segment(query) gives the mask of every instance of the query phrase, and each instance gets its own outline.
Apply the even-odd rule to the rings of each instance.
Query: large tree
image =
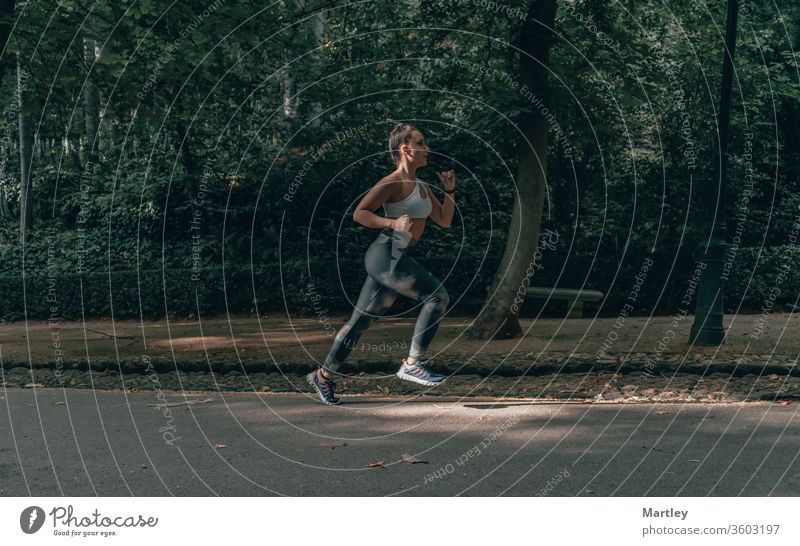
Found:
[[[548,125],[539,108],[529,108],[519,116],[519,160],[512,216],[505,248],[498,271],[490,287],[481,312],[466,332],[467,337],[475,339],[508,339],[522,334],[517,315],[521,304],[519,293],[524,299],[525,279],[530,281],[531,265],[537,248],[546,186],[548,143]],[[527,16],[520,29],[517,45],[520,51],[519,81],[546,105],[550,104],[548,79],[549,55],[555,20],[556,0],[530,0],[527,11]]]

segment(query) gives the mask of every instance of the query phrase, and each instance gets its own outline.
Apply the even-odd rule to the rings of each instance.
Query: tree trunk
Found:
[[[7,47],[14,19],[15,0],[0,0],[0,87],[2,84],[10,56]],[[13,153],[13,145],[9,134],[3,136],[0,140],[0,155],[0,177],[5,177],[5,166],[7,158]],[[0,189],[0,219],[4,225],[10,214],[5,190]]]
[[[9,55],[7,49],[8,42],[14,20],[15,0],[0,0],[0,85],[2,83],[8,62]]]
[[[84,87],[84,104],[85,126],[87,142],[87,160],[94,163],[99,162],[103,138],[108,131],[108,123],[107,116],[101,114],[100,108],[101,98],[97,84],[99,78],[96,64],[108,55],[108,46],[103,44],[102,38],[108,35],[109,25],[100,18],[94,15],[89,15],[86,26],[88,36],[84,36],[84,55],[89,71]]]
[[[32,164],[33,142],[33,124],[30,112],[25,113],[25,108],[29,106],[27,87],[28,81],[18,60],[17,65],[18,124],[19,134],[20,180],[20,240],[23,245],[30,230],[33,222],[33,203],[31,170]]]
[[[519,161],[516,192],[508,238],[498,271],[487,294],[487,299],[479,315],[464,335],[471,339],[509,339],[522,335],[518,314],[525,296],[525,291],[532,279],[532,262],[537,249],[545,191],[548,150],[548,127],[546,118],[542,115],[540,106],[549,106],[548,80],[549,52],[556,11],[556,0],[530,0],[526,19],[520,31],[518,46],[520,50],[519,82],[528,88],[522,88],[520,92],[526,95],[529,89],[534,95],[528,98],[532,112],[525,112],[520,117],[519,125],[522,136],[519,145]]]
[[[185,169],[189,175],[193,177],[199,174],[200,169],[192,150],[189,133],[183,121],[179,120],[176,123],[177,139],[177,143],[180,149],[181,159]]]
[[[284,119],[287,127],[299,127],[303,125],[304,118],[302,114],[300,97],[297,92],[300,83],[316,80],[321,71],[323,51],[319,51],[298,62],[311,63],[310,74],[307,69],[298,68],[297,62],[286,68],[282,79]],[[285,47],[283,55],[284,64],[290,62],[295,55],[294,51],[319,48],[324,44],[327,25],[324,11],[319,11],[311,16],[310,23],[306,22],[301,29],[287,41],[296,47]],[[281,7],[289,13],[303,10],[306,6],[306,0],[281,0]],[[317,129],[320,125],[320,121],[317,115],[322,112],[322,105],[316,102],[309,105],[308,115],[311,120],[310,126]],[[302,72],[303,78],[297,78]],[[306,25],[310,24],[310,30]]]
[[[283,111],[285,120],[288,126],[297,125],[292,121],[297,119],[300,105],[299,97],[296,93],[296,81],[292,67],[284,68],[284,72],[282,80],[283,88]],[[293,13],[294,9],[304,7],[304,0],[281,0],[281,7],[285,9],[288,13]],[[290,62],[292,57],[291,52],[295,48],[288,47],[283,50],[283,58],[284,64]]]
[[[326,22],[325,13],[321,11],[313,15],[313,31],[315,47],[320,48],[314,55],[315,62],[314,65],[317,69],[313,75],[314,79],[320,77],[322,70],[322,58],[324,53],[321,47],[324,43],[326,30]],[[310,119],[310,127],[317,130],[321,124],[321,114],[323,110],[321,103],[316,101],[311,104]]]
[[[84,56],[89,66],[90,73],[87,76],[84,86],[84,108],[87,152],[86,157],[88,162],[95,163],[99,161],[99,148],[100,144],[98,140],[99,114],[99,96],[97,88],[93,80],[94,76],[92,69],[95,62],[99,57],[99,43],[95,40],[91,38],[84,38]]]

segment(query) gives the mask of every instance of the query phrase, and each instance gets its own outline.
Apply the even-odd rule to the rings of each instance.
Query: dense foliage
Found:
[[[595,288],[609,294],[599,313],[615,317],[648,255],[658,265],[649,271],[636,305],[636,313],[673,313],[679,304],[710,229],[726,2],[706,3],[702,12],[694,2],[559,1],[552,48],[550,97],[527,98],[516,85],[517,54],[512,46],[526,2],[509,0],[502,11],[471,1],[252,2],[36,0],[17,4],[10,38],[3,54],[0,192],[0,318],[108,316],[125,317],[226,313],[314,313],[308,286],[314,286],[329,312],[348,312],[363,281],[363,251],[376,233],[352,222],[352,211],[362,195],[393,168],[387,150],[387,133],[398,119],[419,125],[433,150],[430,166],[418,175],[437,187],[434,171],[453,168],[457,174],[459,211],[452,230],[430,224],[418,254],[447,285],[457,313],[475,313],[499,262],[510,218],[519,134],[513,120],[523,111],[547,107],[552,130],[544,227],[559,234],[557,249],[544,252],[533,285]],[[782,263],[796,264],[800,254],[789,236],[800,214],[797,57],[800,5],[741,2],[731,121],[727,209],[733,263],[725,294],[725,310],[757,310],[779,283],[778,303],[795,303],[800,289],[798,273],[775,280]],[[33,221],[25,244],[19,238],[20,189],[18,117],[28,115],[34,124]],[[92,115],[87,88],[99,93],[98,141],[87,139],[87,121]],[[20,108],[19,70],[25,87]]]

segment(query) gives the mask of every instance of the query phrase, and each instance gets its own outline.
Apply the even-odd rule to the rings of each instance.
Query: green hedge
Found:
[[[21,277],[1,276],[0,307],[2,320],[45,319],[51,316],[51,304],[60,319],[78,319],[82,317],[155,318],[166,316],[183,317],[232,313],[314,315],[318,313],[345,314],[351,311],[366,275],[362,258],[343,258],[336,263],[321,257],[312,257],[310,261],[289,261],[281,264],[282,276],[277,264],[248,268],[225,269],[217,268],[203,269],[195,281],[190,269],[119,271],[81,275],[59,274],[51,278],[38,274],[26,276],[24,295]],[[776,289],[773,311],[786,304],[794,303],[800,290],[800,273],[794,265],[800,262],[800,250],[788,246],[765,249],[756,268],[757,249],[740,247],[735,256],[734,265],[725,287],[725,312],[736,309],[744,296],[743,311],[757,311]],[[579,287],[592,267],[585,288],[598,289],[608,294],[600,316],[615,316],[624,303],[641,261],[627,263],[609,290],[609,275],[612,265],[592,260],[591,256],[571,256],[565,267],[564,256],[554,254],[545,258],[543,269],[531,284],[543,286]],[[451,296],[452,313],[459,315],[473,315],[479,310],[497,262],[487,259],[480,270],[481,256],[462,255],[455,267],[450,257],[417,257],[444,284]],[[675,272],[655,314],[671,314],[680,299],[669,296],[684,293],[692,270],[692,259],[682,259],[683,268]],[[666,267],[652,268],[642,288],[636,313],[649,313],[665,283]],[[535,315],[542,310],[543,301],[527,300],[522,315]],[[547,315],[563,313],[563,302],[554,302],[544,310]],[[395,309],[399,311],[413,307],[415,303],[399,297]],[[308,290],[312,282],[318,298],[312,298]],[[592,314],[599,304],[587,304],[587,311]],[[656,263],[662,263],[669,257],[655,257]],[[54,294],[55,302],[47,301],[50,293]],[[778,278],[783,266],[784,278]]]
[[[0,277],[4,289],[0,293],[1,320],[48,319],[53,306],[55,315],[61,319],[78,319],[82,317],[155,318],[166,316],[183,317],[231,313],[285,314],[314,315],[321,309],[329,314],[350,312],[366,276],[362,259],[340,260],[341,277],[337,275],[336,265],[318,258],[309,263],[283,262],[281,276],[277,265],[252,269],[227,269],[205,268],[193,279],[193,271],[188,269],[125,271],[84,274],[59,274],[51,278],[40,275],[26,275],[24,286],[21,277]],[[460,312],[475,312],[480,304],[485,279],[480,278],[463,294],[476,267],[455,269],[445,281],[452,295],[461,294]],[[434,273],[443,279],[452,264],[447,259],[421,258]],[[320,298],[314,302],[309,292],[311,282]],[[397,309],[414,304],[400,298]]]

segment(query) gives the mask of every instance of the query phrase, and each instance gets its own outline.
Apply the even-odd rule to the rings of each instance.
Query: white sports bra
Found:
[[[387,218],[396,218],[408,213],[409,218],[427,218],[430,214],[432,210],[432,203],[430,198],[422,198],[420,192],[420,186],[421,180],[417,178],[415,181],[415,187],[411,194],[402,200],[397,202],[387,202],[383,204],[384,213]]]

